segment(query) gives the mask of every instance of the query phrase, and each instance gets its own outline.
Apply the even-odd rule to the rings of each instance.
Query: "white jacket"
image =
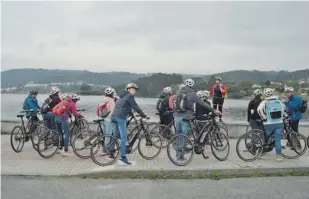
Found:
[[[272,97],[267,97],[266,99],[261,102],[257,109],[257,111],[260,116],[263,120],[266,120],[267,119],[266,112],[266,104],[267,100],[271,100],[278,99],[278,97],[276,96],[270,96]],[[276,124],[283,123],[283,120],[281,121],[276,122],[264,121],[264,125],[271,124]],[[285,106],[281,101],[282,109],[282,111],[284,114]]]

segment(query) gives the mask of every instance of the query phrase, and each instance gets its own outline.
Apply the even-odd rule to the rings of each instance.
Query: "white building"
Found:
[[[263,87],[258,84],[254,84],[253,86],[252,84],[252,88],[261,88]]]

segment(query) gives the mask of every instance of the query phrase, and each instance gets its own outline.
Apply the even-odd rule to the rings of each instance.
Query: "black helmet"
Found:
[[[35,90],[31,90],[28,92],[32,95],[37,95],[38,93],[39,92]]]

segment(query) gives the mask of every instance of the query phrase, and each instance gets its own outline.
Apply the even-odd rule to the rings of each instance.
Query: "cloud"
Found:
[[[60,68],[66,65],[66,68],[99,71],[159,72],[198,73],[206,74],[238,69],[259,70],[293,70],[309,68],[309,28],[307,24],[309,20],[309,2],[3,2],[2,7],[2,69],[31,67],[48,68]]]

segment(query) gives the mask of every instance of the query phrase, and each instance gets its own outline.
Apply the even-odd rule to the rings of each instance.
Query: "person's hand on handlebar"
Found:
[[[216,115],[222,115],[222,113],[220,111],[216,110],[215,109],[213,113]]]

